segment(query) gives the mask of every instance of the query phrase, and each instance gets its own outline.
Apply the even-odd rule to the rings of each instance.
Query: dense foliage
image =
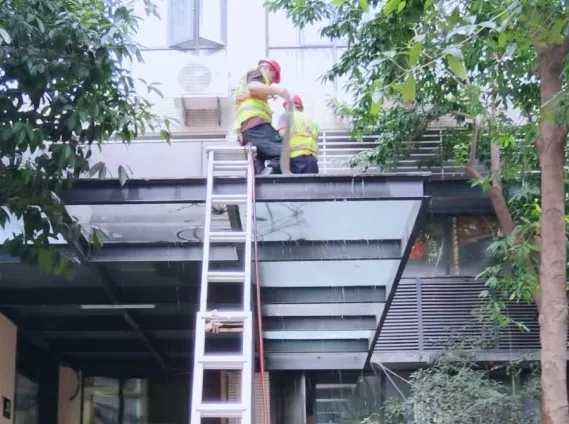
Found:
[[[69,216],[56,193],[68,188],[82,175],[105,177],[109,171],[104,164],[90,161],[92,150],[111,138],[117,137],[127,143],[156,125],[163,125],[162,136],[168,140],[168,120],[160,121],[151,112],[151,105],[136,94],[128,65],[142,57],[133,39],[140,18],[133,15],[133,8],[127,5],[106,11],[102,0],[12,0],[4,3],[0,9],[0,112],[0,196],[5,207],[0,208],[0,224],[3,228],[9,220],[20,220],[24,232],[12,236],[3,245],[12,253],[31,263],[39,263],[43,270],[69,274],[70,258],[50,245],[50,241],[60,234],[75,244],[82,230],[74,218]],[[122,165],[115,173],[123,184],[128,178],[128,171]],[[94,232],[90,236],[92,242],[98,243],[101,234]],[[148,13],[157,13],[152,3],[145,3]]]
[[[353,135],[378,134],[379,148],[356,157],[355,161],[387,168],[419,151],[416,141],[426,128],[444,118],[455,123],[446,132],[438,161],[451,160],[464,168],[466,175],[486,192],[499,222],[501,236],[491,248],[498,264],[482,274],[489,288],[490,309],[503,325],[509,323],[502,313],[506,300],[536,302],[539,310],[543,368],[544,422],[559,424],[569,422],[566,381],[567,312],[566,281],[567,273],[565,215],[565,186],[566,144],[569,118],[567,80],[569,69],[566,59],[569,49],[569,3],[562,0],[268,0],[271,9],[283,9],[298,27],[324,20],[323,36],[347,40],[349,48],[324,78],[348,77],[347,89],[353,93],[355,102],[351,105],[333,103],[338,113],[350,120]]]
[[[429,423],[446,424],[537,424],[541,422],[539,403],[540,394],[538,372],[523,370],[520,364],[508,364],[508,366],[483,369],[476,365],[472,351],[446,353],[434,360],[430,367],[413,372],[408,382],[409,395],[404,399],[394,397],[388,400],[384,411],[386,424],[425,424]]]

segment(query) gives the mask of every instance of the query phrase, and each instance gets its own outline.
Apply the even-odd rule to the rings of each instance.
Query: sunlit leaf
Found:
[[[461,79],[466,80],[467,78],[467,72],[463,61],[458,59],[454,56],[450,55],[447,55],[447,60],[448,66],[450,69],[452,73]]]
[[[414,66],[417,62],[419,58],[423,45],[423,44],[419,42],[415,44],[414,44],[410,51],[409,52],[409,62],[410,66]]]
[[[398,7],[402,0],[389,0],[385,6],[383,10],[383,14],[386,16],[387,16],[394,12]]]
[[[366,11],[367,11],[369,7],[368,2],[368,0],[359,0],[359,4],[362,9]]]
[[[402,96],[404,101],[410,103],[414,101],[416,93],[416,81],[414,76],[411,72],[407,78],[402,88]]]

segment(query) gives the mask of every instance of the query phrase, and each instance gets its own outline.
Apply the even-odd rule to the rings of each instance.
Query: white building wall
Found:
[[[158,83],[155,87],[162,92],[163,98],[153,91],[149,92],[144,84],[138,83],[138,93],[154,104],[153,111],[161,117],[177,121],[172,124],[173,141],[171,146],[158,139],[156,134],[149,130],[145,136],[153,140],[138,140],[127,146],[121,143],[108,142],[100,152],[96,148],[92,155],[93,162],[104,161],[112,173],[106,178],[117,177],[117,167],[121,165],[132,171],[131,178],[183,178],[204,176],[204,148],[214,143],[235,142],[235,136],[231,130],[233,123],[233,91],[237,83],[247,70],[256,67],[258,60],[267,56],[279,60],[282,68],[281,85],[302,96],[305,104],[305,111],[318,121],[322,130],[346,129],[346,124],[335,118],[326,104],[328,97],[339,93],[341,84],[320,84],[319,79],[333,64],[343,49],[332,47],[330,40],[321,40],[315,27],[300,32],[283,14],[272,15],[267,22],[268,13],[263,6],[264,0],[248,0],[246,9],[243,0],[226,0],[226,44],[214,47],[203,41],[198,51],[192,42],[179,49],[171,48],[170,32],[173,14],[181,22],[188,22],[188,27],[182,25],[177,33],[183,32],[191,26],[192,19],[186,6],[197,0],[154,0],[161,18],[146,14],[142,0],[135,0],[135,14],[141,18],[136,41],[143,46],[141,52],[144,63],[135,62],[130,65],[136,82],[140,78],[149,83]],[[224,31],[217,6],[225,0],[201,0],[200,6],[206,7],[203,18],[201,35],[213,39]],[[199,86],[203,74],[190,74],[181,70],[190,63],[203,65],[210,69],[216,82],[211,90],[212,95],[193,97],[190,92]],[[276,122],[283,110],[281,98],[271,102]],[[171,8],[172,4],[178,4],[178,8]]]

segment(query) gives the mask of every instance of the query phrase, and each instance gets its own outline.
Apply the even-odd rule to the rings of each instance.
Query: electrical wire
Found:
[[[263,408],[263,420],[264,424],[270,424],[269,420],[265,374],[264,350],[262,324],[262,314],[261,299],[260,280],[257,233],[257,224],[255,185],[252,186],[252,218],[253,223],[252,228],[253,232],[254,252],[255,275],[256,295],[256,303],[258,330],[259,363],[261,379],[261,385]],[[251,153],[249,155],[249,172],[253,172],[254,176],[254,166]]]

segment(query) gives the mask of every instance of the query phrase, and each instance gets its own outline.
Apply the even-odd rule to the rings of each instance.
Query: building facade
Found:
[[[259,179],[257,204],[261,262],[260,277],[270,414],[273,423],[338,423],[367,411],[357,403],[363,381],[374,390],[366,407],[372,413],[399,390],[372,365],[380,364],[404,375],[425,364],[452,334],[481,332],[473,320],[483,286],[473,279],[490,262],[486,250],[495,232],[493,213],[482,191],[467,184],[460,170],[448,166],[421,175],[414,157],[395,168],[399,175],[359,175],[347,166],[347,160],[357,152],[374,146],[373,137],[361,145],[348,140],[347,123],[335,118],[326,104],[330,96],[349,101],[341,81],[323,84],[319,80],[346,49],[346,43],[321,39],[316,26],[298,30],[281,14],[268,14],[261,0],[248,0],[246,9],[236,0],[158,0],[160,18],[144,17],[138,32],[145,64],[132,64],[133,77],[157,84],[163,96],[147,92],[157,114],[175,119],[171,146],[148,133],[130,146],[109,142],[93,160],[103,160],[111,170],[122,164],[132,169],[131,181],[121,189],[109,174],[104,181],[84,181],[63,197],[69,210],[86,228],[101,227],[109,237],[103,248],[95,251],[84,245],[82,262],[71,281],[43,274],[4,254],[0,268],[0,393],[10,404],[0,424],[71,424],[182,423],[188,420],[195,314],[199,284],[204,208],[205,147],[232,142],[232,91],[240,77],[262,57],[271,57],[282,63],[282,85],[303,97],[307,112],[321,124],[321,177]],[[483,360],[502,361],[537,352],[538,336],[534,309],[518,304],[511,312],[531,328],[524,334],[511,329],[500,332]],[[238,378],[232,373],[213,376],[205,394],[209,398],[235,399]],[[244,215],[228,206],[214,221],[219,228],[238,228]],[[436,154],[442,129],[432,128],[421,141],[422,155]],[[234,286],[212,293],[215,306],[230,308],[239,294]],[[221,267],[237,263],[238,251],[224,246],[213,253]],[[220,352],[234,348],[234,339],[210,339]],[[132,309],[97,309],[98,305],[113,303],[130,304]],[[255,376],[255,398],[261,399],[259,374]],[[280,100],[272,103],[276,120],[282,109]],[[261,423],[261,403],[256,402],[256,423]],[[242,182],[224,181],[227,190]],[[5,230],[5,235],[17,230],[17,223]],[[137,14],[144,16],[144,9],[137,2]]]

